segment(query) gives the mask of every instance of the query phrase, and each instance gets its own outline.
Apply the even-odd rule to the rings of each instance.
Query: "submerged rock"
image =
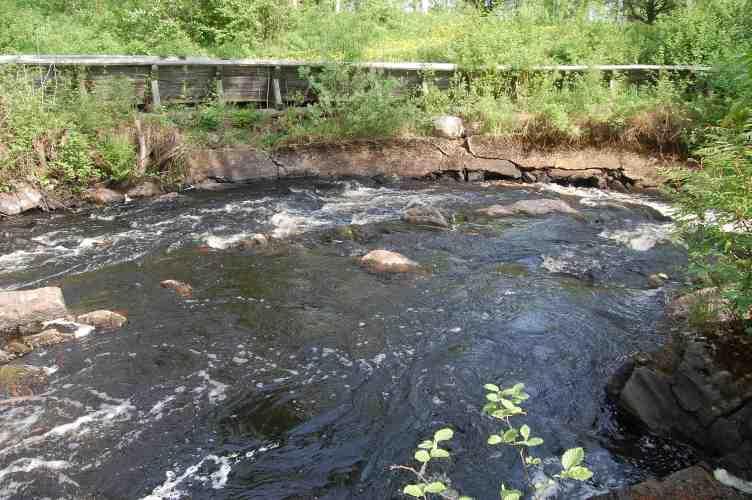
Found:
[[[99,310],[77,316],[76,322],[92,326],[98,329],[114,329],[122,327],[127,322],[127,318],[123,315],[107,310]]]
[[[45,390],[48,381],[48,377],[44,369],[30,366],[2,366],[0,369],[0,394],[9,397],[31,396]]]
[[[481,209],[476,212],[493,217],[498,217],[509,216],[518,214],[533,215],[544,215],[552,213],[579,214],[579,212],[562,200],[546,199],[541,199],[537,200],[522,200],[509,205],[494,205]]]
[[[398,273],[413,272],[420,269],[420,265],[416,262],[398,253],[385,250],[373,250],[360,259],[361,264],[373,272],[390,273]]]
[[[123,194],[108,188],[102,187],[98,187],[87,191],[86,197],[98,205],[105,205],[107,204],[123,202],[125,198]]]
[[[179,296],[184,298],[188,298],[192,297],[193,289],[191,285],[184,282],[179,281],[175,280],[165,280],[159,283],[162,288],[172,289]]]
[[[36,333],[42,330],[42,323],[67,316],[68,312],[61,289],[57,287],[48,287],[31,290],[0,292],[0,336],[10,337],[22,334]]]
[[[661,480],[649,480],[627,488],[592,497],[595,500],[722,500],[741,500],[748,497],[737,491],[716,481],[709,471],[699,466],[693,466],[676,472]]]
[[[458,139],[463,137],[465,131],[463,122],[461,118],[454,116],[438,116],[433,121],[433,131],[436,136],[448,139]]]
[[[427,225],[445,228],[451,227],[449,223],[443,214],[436,208],[432,206],[419,203],[413,203],[408,206],[404,212],[402,217],[405,222],[417,225]]]

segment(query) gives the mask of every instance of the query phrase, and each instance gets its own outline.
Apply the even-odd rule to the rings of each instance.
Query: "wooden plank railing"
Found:
[[[119,76],[133,82],[138,101],[158,106],[172,102],[199,102],[216,97],[228,102],[246,102],[265,103],[267,107],[279,107],[307,90],[309,83],[298,74],[301,67],[320,68],[328,63],[282,60],[233,59],[216,59],[201,57],[109,56],[75,55],[0,55],[0,65],[19,65],[43,70],[48,75],[51,69],[64,71],[68,68],[76,68],[82,89]],[[526,68],[498,65],[490,70],[501,72],[551,72],[572,73],[594,71],[602,72],[610,78],[618,74],[626,75],[628,79],[635,80],[662,72],[698,74],[714,71],[712,66],[670,65],[543,65]],[[393,62],[364,62],[352,64],[362,68],[381,71],[404,80],[408,86],[423,84],[427,75],[434,74],[434,81],[440,88],[448,86],[448,74],[464,70],[459,65],[449,63]]]

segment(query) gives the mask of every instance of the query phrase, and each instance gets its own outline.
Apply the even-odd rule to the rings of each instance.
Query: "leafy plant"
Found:
[[[526,423],[517,428],[512,425],[511,419],[527,414],[521,405],[530,397],[524,390],[524,384],[519,383],[507,388],[501,388],[495,384],[485,384],[487,402],[482,409],[483,413],[502,421],[506,427],[489,436],[486,442],[491,446],[508,445],[517,449],[526,478],[528,467],[542,467],[542,460],[531,455],[529,450],[543,444],[543,439],[533,435],[531,428]],[[402,465],[392,466],[392,470],[405,470],[411,472],[418,481],[407,485],[402,489],[405,495],[418,498],[426,498],[432,494],[444,498],[471,500],[469,496],[459,495],[438,478],[428,472],[428,467],[433,459],[450,459],[450,452],[440,447],[440,443],[452,439],[453,433],[450,427],[437,430],[432,439],[422,441],[414,454],[414,459],[420,464],[419,468]],[[552,476],[556,479],[563,480],[588,481],[594,474],[584,464],[585,454],[583,448],[577,447],[565,451],[560,460],[562,470]],[[501,500],[520,500],[525,495],[523,491],[509,487],[502,482],[499,492]],[[549,477],[546,481],[534,484],[535,491],[543,491],[555,482]]]

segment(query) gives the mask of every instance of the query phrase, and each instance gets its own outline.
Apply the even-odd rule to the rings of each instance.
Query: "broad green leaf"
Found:
[[[512,388],[516,392],[520,392],[525,389],[523,388],[525,387],[524,383],[517,383],[519,384],[515,384]]]
[[[430,451],[430,456],[433,458],[448,458],[450,455],[448,451],[439,448],[435,448]]]
[[[530,436],[531,430],[529,426],[525,424],[520,427],[519,431],[524,440],[527,440]]]
[[[500,388],[497,385],[493,384],[486,384],[482,387],[488,391],[496,392],[500,392]]]
[[[489,413],[496,409],[497,407],[495,403],[491,403],[489,402],[483,406],[482,411],[485,413]]]
[[[437,442],[449,440],[453,437],[453,433],[452,429],[448,428],[444,428],[437,431],[434,435],[434,440]]]
[[[499,395],[496,393],[487,393],[486,395],[486,399],[492,402],[499,402],[500,398],[501,399]]]
[[[525,458],[525,462],[529,465],[540,465],[541,463],[541,459],[539,458],[528,456]]]
[[[430,460],[430,456],[428,452],[424,450],[420,450],[415,453],[414,458],[418,461],[422,463],[426,463]]]
[[[429,449],[433,448],[435,444],[434,441],[430,440],[425,440],[427,441],[424,441],[418,445],[418,448],[423,449]]]
[[[522,496],[522,492],[518,490],[512,489],[506,489],[505,485],[502,482],[502,487],[500,492],[500,496],[502,500],[520,500]]]
[[[496,445],[502,442],[502,437],[496,434],[491,434],[486,442],[490,445]]]
[[[471,497],[467,496],[462,495],[464,496],[460,496],[458,500],[475,500]]]
[[[404,487],[403,492],[404,494],[419,498],[425,496],[423,491],[424,485],[420,484],[411,484]]]
[[[545,442],[542,438],[538,437],[531,437],[533,438],[528,439],[525,444],[530,447],[539,446],[541,445]]]
[[[566,477],[580,481],[585,481],[589,479],[593,476],[593,472],[587,468],[583,466],[574,466],[565,473]]]
[[[519,408],[513,402],[507,399],[501,398],[500,397],[500,401],[502,405],[506,408],[511,410],[514,409]]]
[[[582,447],[578,447],[567,450],[562,456],[561,461],[563,467],[565,471],[570,469],[575,466],[581,464],[584,459],[584,451]]]
[[[502,437],[502,440],[506,443],[510,443],[514,441],[517,437],[518,436],[518,432],[516,429],[512,428],[506,431],[505,431]]]
[[[425,487],[425,491],[429,493],[441,493],[446,490],[446,486],[441,482],[435,481],[437,482],[432,482],[426,485]]]

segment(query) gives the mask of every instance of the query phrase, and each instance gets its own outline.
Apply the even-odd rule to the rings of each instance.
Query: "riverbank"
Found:
[[[79,192],[46,190],[25,181],[13,181],[9,193],[0,193],[0,214],[9,216],[35,209],[46,211],[87,202],[105,204],[137,198],[150,197],[187,189],[218,190],[233,184],[244,184],[260,181],[306,177],[321,178],[354,177],[424,179],[450,178],[460,182],[475,182],[502,180],[520,184],[540,182],[580,187],[596,187],[623,192],[643,192],[656,190],[664,182],[660,171],[680,166],[680,162],[614,148],[554,148],[547,150],[527,150],[519,143],[491,136],[476,135],[451,139],[435,137],[327,142],[281,147],[271,152],[248,146],[184,149],[179,178],[172,176],[167,183],[160,176],[138,181],[100,184]]]

